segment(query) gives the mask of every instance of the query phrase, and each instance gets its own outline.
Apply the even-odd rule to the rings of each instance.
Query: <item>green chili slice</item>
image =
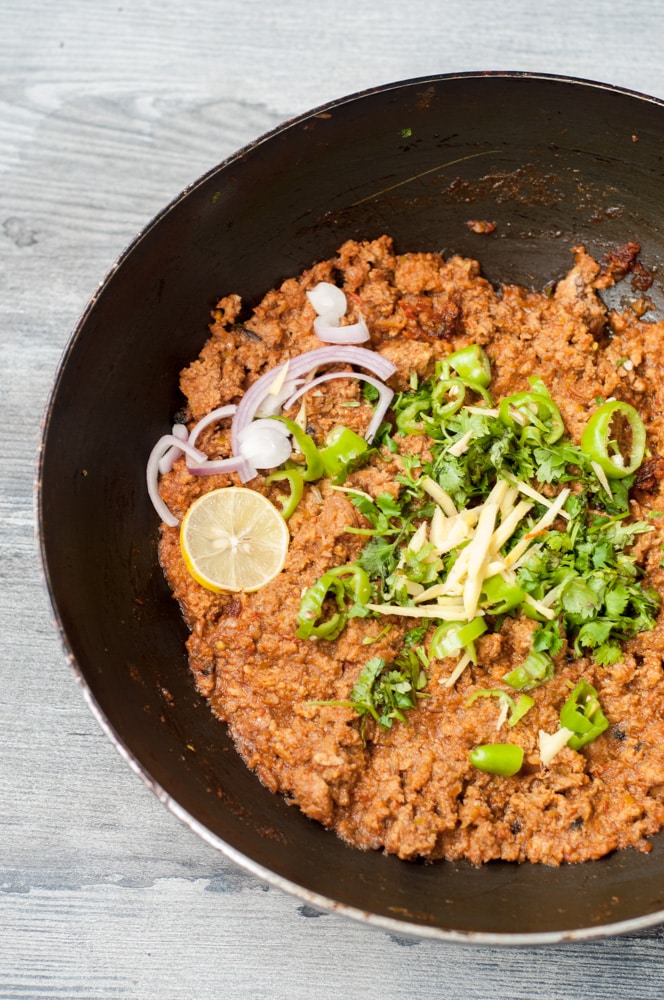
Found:
[[[646,444],[646,431],[642,420],[635,408],[629,404],[618,400],[614,400],[602,404],[592,415],[584,428],[581,438],[581,448],[591,461],[599,465],[608,478],[623,478],[635,472],[643,460]],[[620,428],[620,420],[631,438],[628,456],[623,455],[620,442],[613,436],[616,432],[612,423],[617,419],[616,427]]]
[[[566,744],[576,751],[593,741],[608,728],[609,724],[608,720],[601,708],[596,689],[583,679],[574,689],[561,709],[560,716],[561,725],[575,733]]]
[[[328,477],[333,477],[343,472],[351,462],[365,452],[368,447],[367,441],[353,430],[340,424],[330,432],[326,439],[326,446],[319,452],[323,465],[325,473]]]
[[[302,597],[297,618],[298,624],[296,635],[303,639],[335,639],[341,632],[345,625],[345,590],[343,582],[326,573],[309,587]],[[327,620],[321,620],[323,613],[323,603],[329,595],[333,596],[336,602],[337,609]]]
[[[361,605],[365,605],[370,600],[371,594],[371,583],[368,575],[364,569],[355,563],[351,563],[330,570],[324,575],[343,580],[350,591],[355,601]]]
[[[486,605],[491,614],[498,615],[503,614],[522,604],[526,596],[526,592],[517,584],[508,583],[499,574],[486,579],[482,586],[482,592],[484,596],[483,605]]]
[[[509,715],[507,721],[508,726],[513,727],[532,708],[535,703],[533,698],[525,694],[521,694],[516,701],[505,691],[498,689],[477,689],[465,702],[466,706],[470,706],[478,698],[493,697],[497,699],[502,708],[504,705],[508,705]]]
[[[466,384],[460,377],[442,378],[436,383],[431,396],[433,414],[438,419],[450,416],[458,412],[465,400]]]
[[[349,612],[347,601],[348,596],[360,609],[369,601],[371,594],[371,584],[367,573],[359,566],[354,563],[330,569],[305,591],[301,599],[297,620],[299,624],[295,635],[303,639],[336,639],[344,629]],[[334,598],[337,608],[329,618],[321,620],[323,616],[323,604],[328,597]]]
[[[473,748],[469,753],[469,760],[473,767],[484,772],[496,775],[508,777],[515,775],[521,768],[523,764],[524,752],[522,747],[509,743],[487,744]]]
[[[520,721],[530,709],[534,706],[535,702],[533,698],[526,694],[520,694],[516,702],[508,720],[508,725],[511,727]]]
[[[532,651],[523,663],[503,677],[502,680],[517,690],[528,691],[540,686],[553,677],[554,667],[552,659],[546,652]]]
[[[299,469],[304,481],[309,482],[316,481],[324,475],[325,471],[321,455],[314,441],[295,421],[281,416],[273,418],[281,421],[288,429],[305,460],[305,465]]]
[[[477,344],[471,344],[450,354],[445,360],[463,380],[468,380],[486,388],[491,383],[491,368],[489,359],[483,348]]]
[[[287,497],[282,495],[278,498],[281,505],[281,513],[285,520],[288,520],[296,510],[303,496],[304,482],[301,472],[295,468],[290,468],[276,471],[267,476],[265,482],[270,483],[276,481],[287,481],[291,491]]]
[[[409,402],[402,408],[396,412],[396,423],[398,431],[405,435],[423,434],[424,426],[420,419],[420,414],[424,411],[428,411],[430,404],[429,399],[420,397]]]
[[[529,426],[538,430],[544,443],[550,445],[558,441],[564,432],[564,423],[558,407],[547,392],[531,391],[517,393],[504,398],[501,402],[499,408],[499,417],[503,424],[512,429],[520,429],[522,433],[529,435]]]
[[[436,659],[441,659],[453,655],[470,644],[487,630],[487,625],[483,618],[479,616],[468,622],[450,621],[444,622],[436,629],[432,637],[429,650],[429,657]]]
[[[457,413],[464,403],[467,389],[482,397],[487,406],[492,406],[493,402],[491,396],[483,385],[469,379],[458,377],[447,377],[443,376],[436,382],[431,395],[432,409],[434,417],[439,420],[443,420]]]

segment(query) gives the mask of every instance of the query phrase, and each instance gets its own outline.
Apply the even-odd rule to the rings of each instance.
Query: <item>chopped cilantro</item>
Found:
[[[398,560],[397,543],[380,536],[374,536],[367,544],[358,558],[358,563],[372,578],[385,577],[391,573]]]
[[[561,634],[560,623],[558,620],[554,620],[544,625],[540,625],[533,634],[532,643],[532,651],[539,652],[547,651],[553,656],[557,655],[561,650],[563,646],[563,638]]]
[[[405,651],[389,664],[381,657],[372,657],[362,669],[351,691],[347,700],[315,702],[320,705],[335,705],[354,709],[361,718],[361,733],[364,740],[367,716],[373,718],[382,728],[390,729],[395,721],[406,722],[405,712],[415,707],[419,699],[425,696],[423,691],[427,683],[427,676],[423,665],[415,650],[410,649]]]
[[[530,378],[531,392],[518,393],[494,405],[485,384],[458,377],[444,360],[430,379],[411,378],[409,390],[396,394],[392,407],[393,422],[381,425],[372,451],[400,455],[399,495],[384,492],[375,497],[350,492],[349,497],[369,526],[346,530],[369,537],[356,563],[371,578],[373,607],[363,611],[369,615],[385,604],[417,618],[421,594],[431,602],[443,593],[451,603],[469,599],[463,589],[446,589],[465,553],[469,564],[473,534],[472,508],[484,509],[493,490],[510,488],[517,497],[506,504],[515,521],[492,553],[498,587],[477,585],[474,599],[491,631],[499,631],[506,616],[524,615],[535,620],[529,657],[513,675],[517,689],[547,682],[566,643],[576,656],[591,656],[599,666],[609,666],[621,658],[623,644],[638,633],[654,627],[660,604],[660,595],[642,585],[643,570],[630,550],[639,535],[654,529],[647,521],[630,521],[629,492],[635,480],[634,474],[602,483],[588,455],[565,436],[561,414],[541,378]],[[403,712],[415,706],[427,681],[428,659],[423,645],[429,628],[440,625],[435,604],[428,603],[425,621],[404,634],[402,652],[389,664],[378,657],[368,661],[344,704],[354,707],[364,722],[369,716],[385,727],[406,719]],[[443,514],[444,528],[458,534],[434,541],[433,518]],[[425,435],[426,448],[403,449],[404,437]],[[471,611],[459,603],[460,619],[467,622],[478,607]],[[496,522],[501,527],[508,514],[501,513]],[[501,578],[500,561],[508,568]],[[656,510],[649,517],[664,516]]]
[[[367,402],[373,403],[377,402],[380,397],[379,391],[375,386],[368,382],[363,382],[362,387],[362,397]]]
[[[428,626],[425,624],[413,628],[406,632],[403,638],[404,647],[409,648],[418,645],[423,641],[427,631]]]

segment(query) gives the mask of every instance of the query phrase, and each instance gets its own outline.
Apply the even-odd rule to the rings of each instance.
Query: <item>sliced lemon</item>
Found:
[[[185,564],[192,577],[205,588],[214,592],[233,591],[255,591],[274,579],[282,569],[288,552],[289,532],[285,521],[274,505],[261,494],[249,489],[237,487],[227,487],[208,492],[194,502],[183,519],[180,532],[180,545]]]

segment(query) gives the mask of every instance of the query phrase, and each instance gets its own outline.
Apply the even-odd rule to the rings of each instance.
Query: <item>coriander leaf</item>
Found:
[[[357,560],[358,565],[367,572],[370,578],[380,578],[385,579],[393,570],[398,559],[398,554],[394,552],[396,543],[380,536],[371,538],[360,554]]]
[[[580,578],[575,578],[567,583],[561,595],[561,603],[564,609],[568,614],[580,619],[585,619],[590,617],[598,606],[598,598],[592,588]]]
[[[536,464],[536,477],[539,482],[544,483],[552,483],[564,480],[568,463],[567,453],[562,449],[540,447],[533,450],[533,454]]]
[[[604,643],[595,649],[593,653],[593,657],[596,663],[600,666],[609,666],[617,662],[621,658],[622,654],[621,646],[616,643]]]
[[[367,382],[363,382],[362,387],[362,395],[364,400],[371,403],[377,402],[380,397],[378,390],[375,386]]]
[[[435,478],[441,487],[448,493],[458,502],[464,503],[468,494],[465,488],[465,481],[461,464],[452,458],[448,457],[447,459],[434,466],[435,470]]]
[[[604,566],[610,562],[614,553],[612,544],[607,540],[600,540],[595,545],[592,552],[592,562],[594,567],[598,569]]]
[[[391,728],[395,721],[405,722],[406,718],[403,713],[415,706],[427,682],[427,676],[419,659],[413,649],[403,653],[388,665],[382,657],[375,657],[369,660],[360,673],[356,682],[351,691],[347,702],[339,703],[353,708],[362,719],[361,733],[364,740],[364,722],[368,714],[383,728]]]
[[[629,600],[629,591],[624,585],[617,583],[605,594],[605,603],[607,614],[614,618],[620,617],[624,612]]]
[[[401,505],[398,498],[395,498],[391,493],[383,492],[376,497],[375,504],[382,513],[388,517],[400,517],[402,512]]]
[[[577,638],[577,643],[579,647],[583,646],[596,647],[601,645],[606,642],[614,626],[612,621],[605,619],[596,619],[583,625],[579,631]]]
[[[403,638],[404,646],[407,648],[420,644],[423,640],[428,629],[428,623],[427,623],[414,627],[406,632]]]
[[[560,624],[556,619],[544,625],[540,625],[534,633],[531,642],[532,649],[536,652],[548,651],[553,656],[560,652],[563,646],[563,639],[561,632]]]

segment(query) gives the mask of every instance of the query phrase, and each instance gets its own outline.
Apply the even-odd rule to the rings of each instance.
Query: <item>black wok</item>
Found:
[[[664,839],[655,837],[651,855],[628,851],[579,866],[416,864],[352,849],[262,787],[235,753],[226,732],[194,690],[184,651],[186,631],[156,559],[157,520],[143,484],[146,456],[179,407],[178,372],[203,346],[210,308],[222,294],[238,291],[250,306],[280,280],[335,252],[344,239],[393,235],[398,250],[439,250],[479,257],[487,278],[540,288],[569,269],[572,245],[583,243],[596,257],[629,240],[640,242],[645,266],[661,270],[664,259],[664,107],[663,102],[596,84],[528,74],[474,74],[428,78],[388,86],[324,106],[262,137],[192,185],[156,218],[117,263],[86,310],[65,353],[46,415],[40,473],[39,510],[43,560],[54,607],[76,673],[100,722],[130,762],[173,811],[208,841],[261,878],[310,902],[397,932],[486,943],[535,943],[634,930],[664,920]],[[476,235],[466,226],[470,219],[496,222],[493,235]],[[663,288],[659,277],[649,294],[661,308]]]

